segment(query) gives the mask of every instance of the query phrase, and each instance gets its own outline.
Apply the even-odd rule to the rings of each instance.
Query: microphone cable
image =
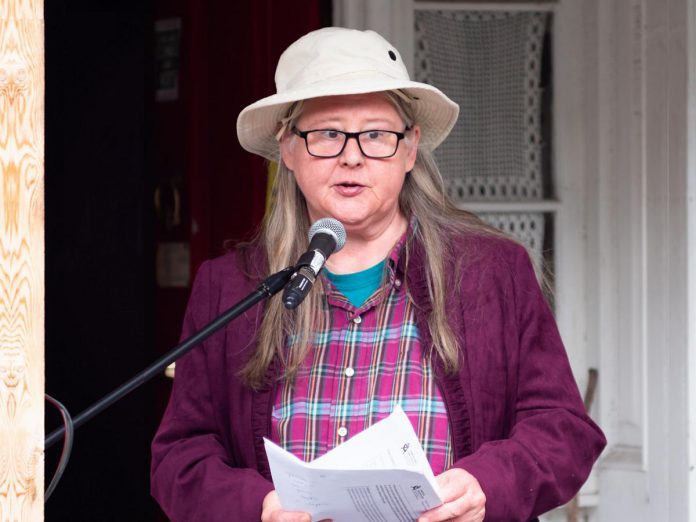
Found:
[[[74,427],[72,418],[66,407],[60,402],[49,395],[45,394],[46,400],[52,404],[60,411],[63,421],[65,431],[63,447],[57,468],[49,485],[45,492],[44,499],[44,503],[46,503],[57,486],[67,466],[71,454],[74,437]]]

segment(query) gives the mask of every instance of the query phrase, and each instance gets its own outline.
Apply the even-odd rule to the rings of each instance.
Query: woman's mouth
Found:
[[[333,186],[339,194],[346,197],[356,196],[366,187],[357,183],[349,182],[337,184]]]

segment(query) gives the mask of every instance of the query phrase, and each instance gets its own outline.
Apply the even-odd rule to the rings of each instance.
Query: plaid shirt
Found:
[[[408,416],[419,438],[435,475],[449,468],[452,463],[452,446],[447,413],[427,355],[422,349],[416,323],[412,300],[401,283],[403,275],[397,269],[400,252],[413,228],[409,228],[387,258],[385,282],[357,309],[324,277],[328,319],[326,329],[315,334],[314,345],[300,368],[294,383],[285,382],[279,387],[272,411],[272,439],[279,445],[305,461],[311,461],[390,414],[395,404],[399,404]],[[287,347],[292,350],[292,338]]]

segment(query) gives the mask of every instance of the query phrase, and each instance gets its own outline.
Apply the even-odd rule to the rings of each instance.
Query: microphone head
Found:
[[[322,218],[316,221],[310,228],[308,234],[308,238],[310,242],[316,234],[321,233],[328,234],[334,237],[336,244],[335,248],[333,252],[337,252],[342,249],[346,242],[347,235],[344,227],[341,222],[333,218],[327,218]]]

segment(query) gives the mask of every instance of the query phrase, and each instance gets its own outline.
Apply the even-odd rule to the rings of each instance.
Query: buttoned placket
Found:
[[[344,349],[350,350],[348,356],[339,357],[337,353],[336,364],[339,359],[358,362],[358,366],[362,365],[359,360],[362,354],[355,353],[355,347],[352,342],[350,347],[346,348],[346,344],[353,338],[363,322],[363,315],[376,312],[375,310],[383,300],[387,299],[391,292],[401,290],[401,280],[396,277],[392,260],[389,260],[387,282],[377,291],[381,294],[371,296],[361,307],[356,308],[351,304],[336,290],[332,290],[327,297],[327,302],[334,306],[343,309],[345,314],[347,330],[344,340]],[[339,444],[347,440],[349,433],[346,418],[339,418],[338,403],[346,401],[353,387],[351,381],[355,374],[354,363],[348,362],[348,366],[337,367],[339,385],[338,387],[346,396],[334,396],[331,416],[337,437],[333,439]]]

